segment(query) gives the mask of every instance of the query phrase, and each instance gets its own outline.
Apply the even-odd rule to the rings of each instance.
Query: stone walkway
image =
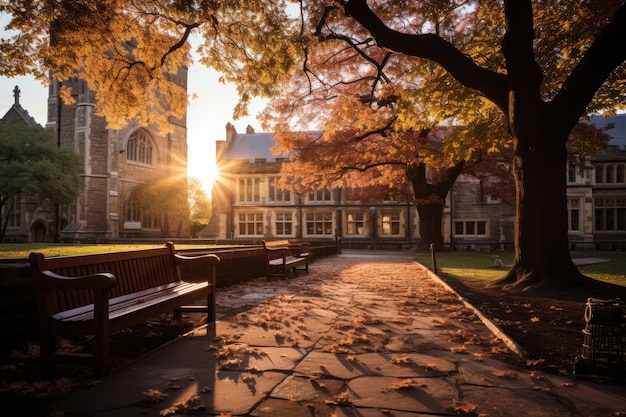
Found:
[[[586,382],[534,372],[523,363],[459,299],[408,256],[396,256],[384,252],[380,254],[346,254],[314,261],[309,274],[281,281],[258,280],[218,291],[218,321],[147,355],[133,364],[110,375],[99,384],[74,393],[52,404],[50,410],[60,416],[97,416],[101,417],[170,415],[307,417],[312,416],[352,417],[471,416],[626,416],[626,391],[623,387]]]

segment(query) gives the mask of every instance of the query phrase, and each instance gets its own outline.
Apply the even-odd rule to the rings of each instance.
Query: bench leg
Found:
[[[55,363],[53,359],[56,348],[56,335],[50,334],[48,329],[41,329],[40,334],[40,374],[43,379],[52,379],[54,376],[56,371],[55,367]]]
[[[180,320],[182,317],[182,311],[180,307],[174,309],[173,312],[172,316],[173,320]]]
[[[107,374],[109,370],[110,366],[110,340],[109,336],[101,333],[97,333],[94,337],[94,376],[97,378],[101,377]]]
[[[214,285],[212,290],[207,297],[207,322],[210,323],[215,321],[216,319],[216,290]]]

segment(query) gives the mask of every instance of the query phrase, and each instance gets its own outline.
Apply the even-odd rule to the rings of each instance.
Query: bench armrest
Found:
[[[295,256],[299,256],[304,253],[308,254],[309,252],[308,248],[309,246],[308,244],[298,243],[297,244],[293,243],[294,244],[290,244],[289,249],[291,254]]]
[[[208,254],[192,256],[178,254],[174,254],[176,265],[187,266],[195,266],[214,265],[218,265],[220,262],[220,258],[217,256],[212,254]]]
[[[38,271],[35,284],[42,288],[61,289],[103,289],[107,290],[113,288],[116,284],[116,277],[110,273],[99,273],[77,277],[69,277],[60,275],[50,271]]]
[[[272,252],[279,252],[284,253],[288,251],[289,249],[286,247],[271,248],[265,247],[265,251]]]

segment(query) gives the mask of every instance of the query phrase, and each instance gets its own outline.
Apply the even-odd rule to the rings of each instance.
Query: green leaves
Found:
[[[8,125],[0,124],[0,195],[7,196],[15,195],[20,192],[49,199],[56,203],[67,203],[73,200],[78,194],[80,187],[80,167],[79,156],[71,150],[66,148],[59,149],[51,132],[42,128],[33,128],[16,125]]]

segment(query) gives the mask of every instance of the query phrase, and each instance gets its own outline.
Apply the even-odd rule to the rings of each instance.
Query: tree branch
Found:
[[[469,57],[462,53],[449,42],[437,35],[427,34],[416,35],[402,33],[394,30],[385,25],[381,20],[368,6],[366,0],[349,0],[343,4],[345,14],[353,18],[372,34],[377,43],[381,47],[407,55],[430,60],[439,64],[463,85],[471,89],[478,91],[498,106],[503,112],[508,113],[508,84],[506,75],[497,73],[480,67]]]
[[[392,165],[405,166],[408,164],[404,161],[385,161],[376,163],[368,164],[361,167],[353,166],[342,166],[341,169],[343,172],[348,171],[355,171],[364,172],[370,169],[375,168],[381,166]]]
[[[184,24],[185,28],[185,31],[182,37],[176,44],[172,45],[169,49],[161,58],[160,62],[162,66],[164,65],[166,60],[169,55],[183,46],[187,41],[192,31],[201,25],[198,23],[192,23],[190,24]]]
[[[557,94],[548,106],[552,119],[558,118],[566,124],[563,128],[571,130],[584,113],[587,106],[612,72],[626,61],[626,1],[618,9],[612,22],[598,35],[576,67],[572,71]]]
[[[502,43],[501,48],[506,60],[507,72],[511,88],[515,92],[517,101],[521,95],[527,100],[541,101],[540,90],[543,78],[542,71],[535,59],[534,46],[535,35],[534,33],[532,5],[530,0],[504,0],[507,30]]]
[[[379,128],[374,130],[368,131],[360,135],[353,138],[354,142],[359,142],[374,134],[379,134],[383,136],[385,136],[388,129],[390,129],[397,119],[397,117],[392,117],[388,122],[387,124]]]

